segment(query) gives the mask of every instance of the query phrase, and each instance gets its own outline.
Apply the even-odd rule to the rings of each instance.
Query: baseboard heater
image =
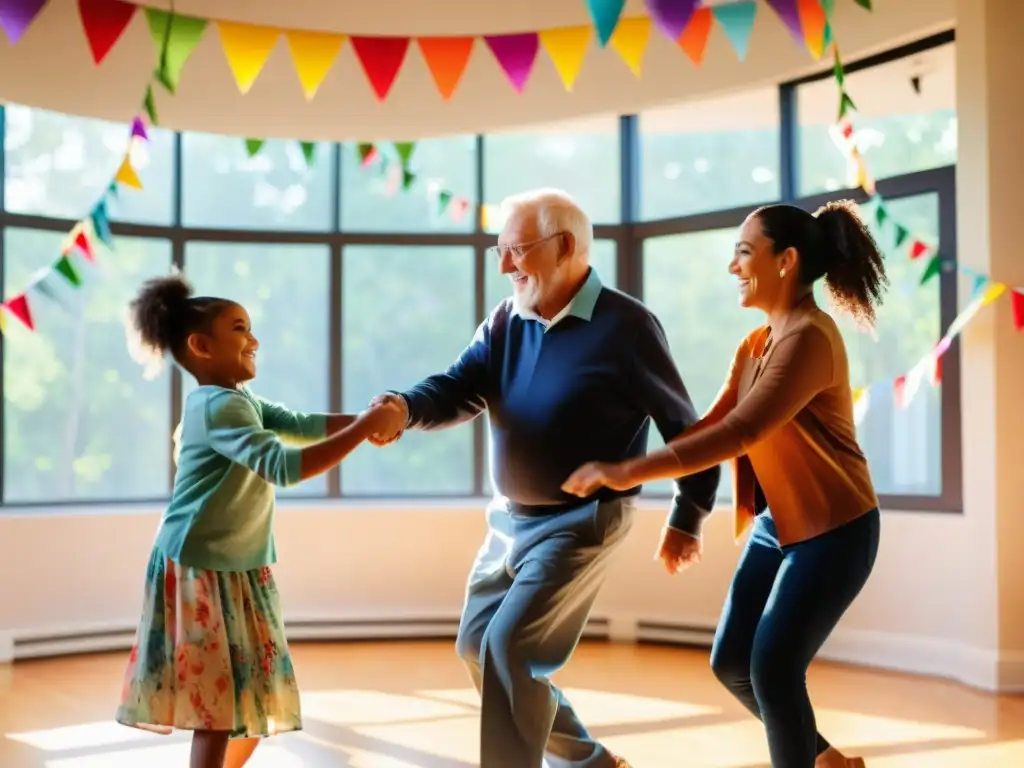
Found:
[[[313,641],[374,640],[455,639],[460,620],[456,617],[426,617],[298,620],[286,623],[286,632],[289,640],[294,642]],[[69,633],[62,633],[16,638],[13,643],[13,659],[17,660],[125,650],[129,650],[134,642],[135,631],[133,627]],[[609,639],[609,620],[602,617],[592,617],[583,633],[586,639]]]
[[[641,643],[664,644],[707,648],[712,645],[716,628],[712,626],[659,621],[659,622],[639,620],[636,624],[636,640]]]

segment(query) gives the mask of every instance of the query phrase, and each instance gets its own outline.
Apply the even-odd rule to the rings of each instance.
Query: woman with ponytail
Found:
[[[773,768],[853,768],[865,765],[862,759],[844,757],[818,733],[805,681],[807,667],[868,579],[877,555],[880,527],[878,502],[865,457],[856,439],[847,354],[840,332],[831,316],[817,306],[812,285],[823,277],[832,305],[870,328],[887,281],[881,254],[850,201],[828,203],[813,215],[793,205],[772,205],[758,209],[744,221],[729,270],[737,279],[741,306],[764,311],[768,322],[741,341],[721,393],[701,421],[658,451],[625,463],[590,463],[577,470],[564,484],[565,491],[585,497],[601,486],[617,489],[698,472],[727,460],[733,465],[736,535],[753,526],[728,594],[712,648],[711,665],[717,677],[765,726]],[[700,558],[700,540],[666,527],[658,554],[672,574]]]

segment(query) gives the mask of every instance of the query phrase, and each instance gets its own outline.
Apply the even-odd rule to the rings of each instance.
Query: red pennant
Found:
[[[74,241],[71,247],[79,249],[87,260],[91,262],[95,261],[95,257],[88,239],[83,231],[80,231]]]
[[[1024,289],[1020,290],[1014,290],[1011,295],[1012,303],[1012,311],[1014,327],[1018,331],[1024,330]]]
[[[931,372],[931,384],[935,386],[940,384],[942,380],[942,360],[941,356],[936,356],[933,361],[933,364]]]
[[[27,299],[25,295],[21,294],[5,302],[4,303],[8,310],[13,314],[30,330],[34,330],[34,325],[31,313]]]
[[[910,253],[910,259],[916,259],[928,252],[929,247],[920,241],[914,241]]]
[[[410,41],[409,37],[360,37],[352,36],[351,42],[362,67],[379,100],[384,101],[397,76],[406,56]]]
[[[906,377],[905,375],[901,375],[894,380],[894,399],[897,407],[901,409],[904,407]]]
[[[85,33],[89,43],[95,63],[99,65],[123,33],[133,16],[137,6],[120,0],[79,0],[78,4]]]

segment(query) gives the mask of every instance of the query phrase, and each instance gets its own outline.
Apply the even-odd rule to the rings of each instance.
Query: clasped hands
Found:
[[[636,486],[622,463],[590,462],[578,468],[562,485],[562,490],[573,495],[586,498],[602,487],[622,491]],[[702,543],[700,538],[670,527],[664,526],[654,559],[660,559],[670,575],[675,575],[691,565],[699,562],[702,554]]]
[[[394,442],[400,438],[408,421],[408,408],[405,400],[401,396],[390,393],[385,393],[375,396],[369,403],[367,411],[378,411],[383,413],[382,424],[378,430],[368,440],[372,445],[380,447]]]

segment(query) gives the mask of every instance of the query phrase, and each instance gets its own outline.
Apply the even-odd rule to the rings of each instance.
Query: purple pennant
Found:
[[[38,14],[46,4],[48,0],[0,0],[0,24],[12,45],[18,42]]]
[[[133,120],[131,128],[131,135],[133,138],[137,137],[148,142],[148,135],[144,124],[140,116],[136,116]]]
[[[645,5],[649,14],[653,20],[666,36],[670,38],[673,42],[677,41],[687,26],[700,0],[645,0]]]
[[[799,3],[798,0],[766,0],[784,23],[798,45],[805,46],[805,41],[798,7]]]
[[[531,73],[539,48],[539,38],[536,32],[531,33],[485,36],[485,41],[516,91],[521,94]]]

